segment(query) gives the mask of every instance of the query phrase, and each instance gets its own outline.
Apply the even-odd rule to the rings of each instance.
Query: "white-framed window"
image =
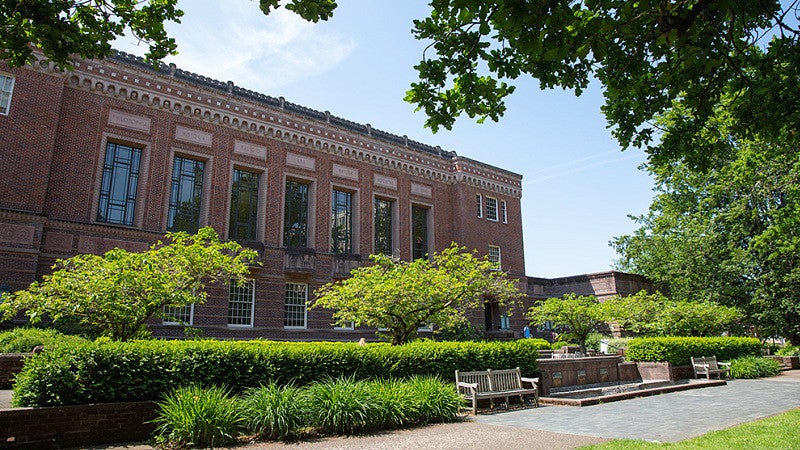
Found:
[[[249,327],[253,326],[254,303],[255,289],[255,280],[248,280],[240,286],[235,283],[230,283],[227,326]]]
[[[498,203],[496,198],[486,197],[486,219],[493,221],[498,221]]]
[[[477,218],[482,218],[483,216],[483,199],[481,194],[476,194]]]
[[[334,328],[336,330],[354,330],[354,322],[352,321],[348,321],[350,322],[347,322],[341,326],[336,325]]]
[[[501,250],[499,246],[492,246],[490,245],[488,249],[488,260],[495,264],[495,269],[500,271],[502,262],[501,261]]]
[[[433,330],[433,324],[431,323],[423,325],[419,327],[418,327],[417,331],[420,332],[432,332]]]
[[[163,325],[193,325],[193,304],[189,305],[183,306],[165,306],[164,309]]]
[[[15,79],[11,76],[0,74],[0,115],[8,115],[10,108]]]
[[[284,328],[288,328],[303,329],[307,327],[307,313],[308,285],[301,283],[285,283],[284,312]]]
[[[508,223],[507,212],[507,206],[506,201],[502,200],[500,203],[500,213],[501,219],[504,224]]]

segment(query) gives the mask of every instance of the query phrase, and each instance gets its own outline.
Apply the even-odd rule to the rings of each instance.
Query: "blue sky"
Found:
[[[181,24],[167,27],[178,42],[179,55],[165,59],[180,68],[275,97],[352,120],[448,150],[524,175],[522,204],[526,267],[528,276],[555,277],[609,270],[617,254],[607,244],[612,237],[632,232],[636,225],[626,216],[645,213],[652,197],[652,180],[637,167],[646,160],[643,151],[634,148],[622,152],[610,134],[600,110],[602,95],[596,83],[579,97],[568,91],[540,91],[535,79],[516,80],[517,90],[507,102],[507,114],[497,123],[489,121],[481,125],[466,117],[460,118],[453,130],[434,134],[423,126],[425,115],[401,99],[417,75],[413,67],[418,62],[427,43],[414,40],[411,33],[413,19],[427,16],[427,2],[419,0],[342,0],[330,21],[311,24],[282,9],[264,17],[255,1],[197,2],[185,0],[178,3],[185,13]],[[147,49],[124,36],[115,44],[115,48],[142,56]]]

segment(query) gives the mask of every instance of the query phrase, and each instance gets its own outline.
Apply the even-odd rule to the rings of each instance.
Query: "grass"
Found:
[[[765,449],[795,449],[800,450],[800,433],[796,430],[800,429],[800,409],[795,409],[779,415],[743,424],[723,430],[716,431],[694,438],[674,443],[656,443],[633,440],[615,440],[596,445],[581,447],[583,449],[597,450],[636,449],[694,449],[713,450],[746,449],[750,450]]]

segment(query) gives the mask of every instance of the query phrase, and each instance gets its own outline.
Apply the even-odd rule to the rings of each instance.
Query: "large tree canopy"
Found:
[[[422,258],[409,262],[382,255],[371,255],[373,265],[358,268],[352,271],[350,278],[325,285],[316,291],[317,297],[312,306],[332,309],[337,324],[344,325],[352,322],[355,326],[364,325],[387,329],[394,345],[404,344],[416,336],[419,328],[433,324],[440,329],[451,329],[465,323],[468,310],[482,308],[487,298],[497,302],[502,307],[509,310],[522,295],[514,280],[508,279],[506,274],[496,269],[496,264],[485,258],[480,259],[454,243],[445,250],[433,254],[432,259]]]
[[[786,135],[786,130],[798,130],[800,123],[800,56],[797,3],[774,0],[687,0],[683,1],[571,0],[430,0],[431,15],[414,22],[413,36],[430,43],[417,67],[420,77],[405,97],[428,115],[427,125],[434,130],[451,127],[459,115],[496,120],[504,114],[504,99],[514,91],[513,81],[526,75],[538,80],[543,88],[565,88],[580,94],[594,77],[601,83],[606,100],[603,111],[622,147],[647,145],[653,162],[685,158],[695,166],[705,167],[708,155],[721,151],[699,138],[720,104],[732,113],[738,134],[780,135],[798,141],[796,134]],[[128,30],[151,46],[147,57],[154,61],[176,51],[174,41],[164,32],[164,21],[178,21],[183,12],[174,8],[178,0],[69,0],[54,2],[46,0],[18,1],[0,0],[5,25],[0,29],[0,55],[17,66],[31,60],[29,41],[44,51],[46,57],[64,66],[74,53],[89,58],[108,56],[112,40]],[[336,7],[335,0],[287,0],[282,5],[309,21],[328,20]],[[658,145],[658,128],[649,121],[670,108],[675,100],[683,101],[686,115],[671,124],[670,137]],[[280,0],[260,0],[260,9],[266,14],[281,6]]]
[[[82,323],[99,328],[112,339],[125,341],[138,335],[149,318],[166,317],[164,307],[169,306],[180,307],[205,301],[207,284],[244,281],[250,272],[249,265],[255,263],[257,251],[243,248],[235,241],[221,242],[213,229],[206,227],[193,236],[183,232],[167,234],[165,243],[159,241],[146,252],[131,252],[116,248],[103,255],[82,254],[56,263],[53,274],[43,276],[42,282],[34,282],[28,289],[5,296],[0,304],[0,318],[9,319],[22,310],[34,324],[45,316],[55,321],[76,318]]]
[[[800,154],[791,139],[778,139],[771,142],[760,138],[734,139],[736,122],[723,111],[716,111],[718,119],[701,136],[709,146],[725,145],[732,149],[731,153],[719,155],[711,161],[708,171],[701,173],[681,162],[664,165],[649,164],[647,168],[656,180],[657,192],[648,214],[635,218],[641,227],[632,234],[616,238],[612,243],[620,254],[619,269],[642,274],[663,285],[673,300],[711,301],[726,305],[740,307],[762,336],[787,336],[794,342],[800,342],[800,208]],[[666,124],[685,115],[678,105],[664,120]]]

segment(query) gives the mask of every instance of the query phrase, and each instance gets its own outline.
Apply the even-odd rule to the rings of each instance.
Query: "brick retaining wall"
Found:
[[[142,441],[149,439],[156,426],[150,423],[156,416],[156,404],[152,402],[132,402],[34,408],[17,408],[0,410],[0,449],[29,449],[60,448]]]
[[[12,380],[14,376],[22,370],[24,358],[30,354],[18,353],[7,353],[5,354],[0,354],[0,389],[10,389],[12,386]]]

